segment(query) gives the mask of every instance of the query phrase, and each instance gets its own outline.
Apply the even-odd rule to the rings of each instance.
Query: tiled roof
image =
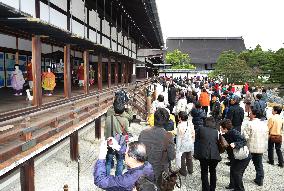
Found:
[[[166,48],[167,46],[167,51],[172,51],[176,49],[178,49],[184,53],[188,53],[190,57],[193,64],[209,64],[216,63],[219,56],[223,51],[233,50],[239,53],[240,52],[246,49],[243,38],[241,37],[170,37],[167,40]]]

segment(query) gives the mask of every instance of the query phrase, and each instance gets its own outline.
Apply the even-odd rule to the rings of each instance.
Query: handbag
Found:
[[[225,138],[220,134],[219,133],[219,138],[217,143],[218,145],[218,149],[220,153],[224,153],[226,149],[229,145]]]
[[[162,171],[162,172],[158,178],[158,186],[159,186],[161,191],[173,191],[176,185],[179,189],[181,186],[181,179],[179,175],[179,170],[173,171],[171,168],[171,164],[169,160],[169,166],[168,170],[166,170]],[[164,148],[161,162],[168,161],[167,156],[168,152],[167,149],[171,138],[171,134],[170,133],[166,133],[164,140]],[[178,183],[179,180],[179,185]]]
[[[240,149],[233,149],[234,158],[238,160],[241,160],[246,159],[249,155],[249,150],[247,146],[243,146],[245,147],[241,147]]]
[[[270,137],[269,137],[271,142],[276,143],[282,143],[282,136],[280,135],[270,135]]]

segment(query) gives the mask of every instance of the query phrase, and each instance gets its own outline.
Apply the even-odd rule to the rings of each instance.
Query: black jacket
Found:
[[[204,122],[204,120],[206,117],[206,116],[205,112],[201,109],[199,109],[193,108],[191,112],[191,116],[193,117],[192,120],[192,122],[196,129],[196,126],[203,126]]]
[[[213,103],[212,100],[210,104],[211,108],[211,115],[217,120],[221,118],[221,106],[219,102],[217,101]]]
[[[172,87],[171,87],[168,92],[168,100],[169,104],[175,104],[176,98],[176,88]]]
[[[235,143],[235,148],[238,149],[246,145],[247,144],[246,140],[244,136],[242,136],[240,132],[234,129],[230,129],[227,133],[222,136],[227,140],[228,144]]]
[[[207,127],[201,127],[197,130],[196,137],[196,144],[194,152],[194,157],[197,159],[204,159],[211,160],[209,159],[217,160],[221,161],[221,158],[217,143],[218,143],[218,132],[216,129]]]
[[[226,118],[231,120],[232,122],[233,127],[240,127],[242,124],[244,117],[244,112],[243,108],[242,108],[237,104],[238,105],[234,105],[230,106],[228,113]]]

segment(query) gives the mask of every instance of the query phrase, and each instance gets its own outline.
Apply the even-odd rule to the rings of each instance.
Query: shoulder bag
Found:
[[[220,134],[219,133],[218,143],[217,141],[219,151],[220,153],[224,153],[226,149],[229,145],[225,138]]]
[[[249,150],[247,146],[243,146],[245,147],[241,147],[240,149],[233,149],[234,158],[238,160],[241,160],[246,159],[249,155]]]
[[[276,143],[282,143],[282,136],[280,135],[270,135],[269,138],[271,142]]]

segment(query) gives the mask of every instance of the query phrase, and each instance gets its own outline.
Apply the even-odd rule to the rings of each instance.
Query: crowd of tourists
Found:
[[[153,87],[148,89],[153,91],[153,100],[147,121],[150,128],[142,130],[137,141],[129,142],[130,133],[128,129],[133,117],[131,109],[127,106],[128,98],[125,91],[117,92],[113,107],[108,110],[106,122],[105,133],[106,140],[102,142],[98,159],[94,168],[94,184],[105,190],[148,190],[173,190],[175,186],[179,186],[179,177],[193,174],[193,159],[199,160],[201,172],[202,191],[215,191],[218,174],[215,169],[222,159],[221,154],[230,160],[226,164],[230,166],[230,182],[226,189],[237,191],[244,191],[243,178],[244,172],[252,159],[257,174],[252,182],[259,186],[263,185],[264,178],[263,161],[263,155],[268,149],[268,163],[274,166],[274,147],[277,154],[279,168],[283,168],[283,158],[281,150],[284,121],[280,114],[283,108],[279,106],[273,106],[271,117],[267,117],[267,97],[265,88],[251,88],[248,83],[241,87],[232,83],[227,84],[213,81],[205,77],[196,77],[192,78],[160,78],[153,82]],[[110,171],[114,166],[114,156],[116,160],[116,168],[115,175],[110,175]],[[157,87],[163,87],[158,96],[155,94]],[[245,105],[245,110],[239,105],[243,101]],[[124,166],[127,170],[123,173]]]

